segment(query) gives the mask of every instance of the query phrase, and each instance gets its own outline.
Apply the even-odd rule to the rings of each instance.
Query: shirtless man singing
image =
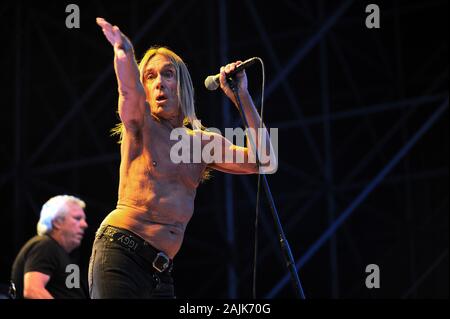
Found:
[[[196,190],[207,169],[214,169],[233,174],[258,174],[258,167],[254,160],[254,152],[251,146],[244,147],[234,145],[222,135],[204,130],[195,114],[192,82],[186,65],[177,54],[165,47],[151,47],[137,66],[131,42],[119,29],[101,18],[97,18],[97,23],[102,29],[105,36],[114,48],[114,62],[119,94],[118,109],[121,123],[118,129],[121,135],[121,152],[120,177],[117,207],[104,220],[97,231],[92,251],[89,268],[89,290],[91,298],[175,298],[174,286],[171,272],[174,258],[182,245],[185,229],[193,214]],[[202,148],[212,141],[227,151],[245,160],[236,163],[214,157],[202,156],[200,162],[176,163],[170,157],[171,149],[177,141],[170,139],[173,129],[181,129],[189,141],[199,142]],[[235,75],[238,86],[238,92],[250,127],[257,129],[260,123],[260,119],[248,91],[245,70]],[[220,85],[225,94],[238,105],[225,77],[242,62],[238,61],[227,65],[220,70]],[[276,159],[270,153],[270,162],[264,171],[271,172],[276,170]],[[271,151],[270,138],[266,138],[265,142]],[[258,149],[258,140],[254,146]]]

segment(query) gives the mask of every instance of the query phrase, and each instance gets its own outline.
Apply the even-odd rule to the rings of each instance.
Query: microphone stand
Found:
[[[283,253],[284,258],[291,277],[291,282],[296,292],[297,298],[306,299],[295,265],[294,259],[288,242],[285,236],[271,192],[265,174],[260,174],[259,170],[261,164],[259,158],[258,151],[252,137],[252,134],[247,134],[251,144],[255,152],[257,165],[259,174],[262,175],[263,186],[269,203],[274,221],[279,237],[280,247]],[[238,110],[248,132],[249,130],[248,122],[245,114],[242,110],[243,107],[241,102],[233,75],[226,78],[238,103]]]

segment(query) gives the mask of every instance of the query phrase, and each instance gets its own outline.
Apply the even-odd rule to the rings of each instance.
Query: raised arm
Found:
[[[117,26],[113,26],[102,18],[97,18],[96,21],[101,28],[105,36],[114,48],[114,66],[118,83],[119,101],[118,105],[120,118],[126,129],[134,131],[138,130],[142,126],[144,114],[146,97],[144,89],[140,79],[138,67],[135,59],[133,47],[130,40],[121,32]]]

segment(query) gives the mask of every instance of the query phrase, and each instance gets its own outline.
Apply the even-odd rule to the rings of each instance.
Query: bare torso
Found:
[[[174,257],[181,247],[186,227],[193,214],[196,190],[206,166],[204,163],[173,163],[170,159],[170,149],[177,141],[170,141],[171,127],[147,113],[145,122],[141,130],[135,134],[125,131],[122,139],[120,172],[119,195],[117,208],[106,217],[102,224],[106,224],[127,229],[139,235],[159,250],[164,251],[170,258]],[[201,137],[186,129],[191,139]]]

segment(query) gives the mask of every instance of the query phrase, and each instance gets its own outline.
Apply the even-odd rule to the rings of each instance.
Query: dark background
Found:
[[[117,122],[117,88],[112,66],[113,50],[95,23],[95,17],[100,16],[121,28],[133,41],[138,60],[152,44],[166,45],[181,55],[189,67],[195,88],[197,114],[205,126],[221,128],[241,126],[237,110],[226,103],[221,92],[208,92],[203,85],[204,78],[228,62],[258,56],[264,60],[266,69],[265,120],[267,127],[279,128],[279,168],[276,174],[267,176],[292,253],[301,266],[299,274],[307,298],[448,298],[448,1],[234,1],[160,1],[25,1],[1,2],[0,21],[2,33],[1,60],[1,111],[3,134],[0,146],[1,246],[0,283],[8,282],[12,261],[23,243],[34,235],[41,206],[49,197],[64,193],[76,195],[86,201],[89,229],[78,253],[81,267],[86,271],[94,234],[101,221],[116,206],[120,147],[109,131]],[[188,225],[184,245],[175,259],[176,294],[181,298],[251,298],[252,281],[256,176],[229,176],[215,171],[212,179],[198,187],[194,217]],[[264,200],[260,223],[257,297],[294,298],[295,294],[289,283],[273,290],[286,273],[268,206]],[[261,67],[253,66],[247,72],[251,94],[256,102],[261,98]],[[365,27],[366,5],[377,3],[381,11],[381,29],[369,29]],[[66,6],[70,3],[79,4],[81,23],[79,30],[65,28]],[[378,264],[381,274],[381,288],[369,290],[365,286],[367,264]],[[325,233],[339,217],[343,218],[332,233]]]

